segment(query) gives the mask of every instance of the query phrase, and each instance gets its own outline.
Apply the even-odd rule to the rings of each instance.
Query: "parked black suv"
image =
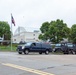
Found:
[[[28,54],[30,52],[39,52],[39,54],[46,53],[44,54],[49,54],[49,52],[52,52],[52,48],[50,44],[46,43],[41,43],[37,42],[39,43],[31,42],[29,42],[23,45],[18,45],[17,50],[19,54],[23,54],[21,53]]]
[[[58,43],[60,44],[56,44],[54,49],[52,50],[55,52],[63,52],[65,54],[76,54],[76,44],[68,43]]]
[[[64,50],[65,44],[63,43],[57,43],[56,45],[55,43],[55,48],[52,50],[55,52],[63,52]]]
[[[64,50],[64,54],[67,54],[65,53],[70,54],[76,54],[76,44],[68,43],[66,44],[67,48],[67,49]]]

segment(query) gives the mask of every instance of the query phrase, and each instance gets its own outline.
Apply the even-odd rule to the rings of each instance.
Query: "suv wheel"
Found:
[[[27,48],[24,52],[24,54],[29,54],[29,50]]]
[[[42,54],[42,52],[39,52],[39,54]]]
[[[17,52],[20,54],[22,54],[22,52]]]
[[[76,50],[75,53],[76,55]]]
[[[46,49],[45,54],[49,54],[49,51],[47,50]]]

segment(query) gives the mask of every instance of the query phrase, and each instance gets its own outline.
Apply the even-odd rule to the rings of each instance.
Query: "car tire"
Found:
[[[39,54],[42,54],[42,52],[39,52]]]
[[[76,55],[76,50],[75,53]]]
[[[63,54],[70,54],[68,53],[70,52],[67,51],[63,52]]]
[[[22,52],[18,52],[18,54],[22,54]]]
[[[45,54],[48,55],[49,53],[48,49],[47,51],[46,49]]]
[[[29,54],[29,50],[27,48],[24,52],[24,54]]]

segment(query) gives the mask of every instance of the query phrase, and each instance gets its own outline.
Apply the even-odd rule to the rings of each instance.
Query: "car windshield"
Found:
[[[61,46],[61,44],[57,44],[54,46],[58,46],[56,47]]]
[[[25,46],[29,46],[33,43],[29,42],[25,44]]]

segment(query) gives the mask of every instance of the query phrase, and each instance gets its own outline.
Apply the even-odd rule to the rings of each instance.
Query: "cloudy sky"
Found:
[[[40,27],[44,21],[45,23],[46,21],[51,22],[52,20],[61,19],[65,22],[63,23],[67,23],[68,27],[70,27],[74,24],[76,24],[76,0],[0,0],[0,21],[7,21],[10,25],[11,27],[11,12],[15,20],[16,26],[13,25],[13,34],[18,27],[19,26],[25,27],[26,30],[31,30],[40,28]]]

